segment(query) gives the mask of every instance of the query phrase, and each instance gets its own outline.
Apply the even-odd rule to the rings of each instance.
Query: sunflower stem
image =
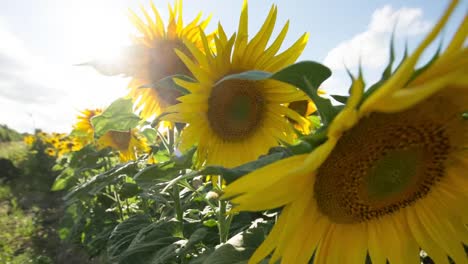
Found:
[[[180,190],[178,185],[177,183],[173,185],[172,194],[174,201],[174,207],[177,221],[179,222],[180,232],[183,233],[183,212],[180,200]],[[172,127],[168,129],[168,148],[169,154],[173,154],[174,150],[175,139],[175,135],[174,128],[173,129]]]
[[[117,203],[119,211],[119,213],[121,221],[124,221],[123,210],[122,206],[121,201],[118,194],[115,190],[115,185],[114,187],[114,191],[113,191],[116,203]]]
[[[226,242],[228,237],[229,230],[228,221],[226,221],[226,201],[220,200],[219,203],[218,223],[219,235],[220,239],[220,243],[222,244]]]
[[[218,205],[219,203],[218,218],[218,227],[220,239],[220,243],[222,244],[226,242],[228,240],[230,225],[232,218],[226,216],[226,213],[227,201],[221,200],[219,200]],[[220,189],[222,188],[223,180],[222,176],[218,176],[218,185]]]
[[[180,221],[180,230],[183,231],[183,212],[180,200],[180,192],[178,184],[175,184],[173,187],[173,195],[175,210],[176,214],[176,218],[179,223]]]

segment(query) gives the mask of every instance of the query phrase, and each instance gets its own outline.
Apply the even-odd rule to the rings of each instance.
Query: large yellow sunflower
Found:
[[[120,161],[124,162],[137,159],[137,153],[146,153],[150,151],[150,147],[148,146],[146,138],[138,134],[136,129],[131,130],[122,132],[118,131],[110,131],[106,132],[103,136],[98,139],[97,143],[98,149],[109,147],[119,152]]]
[[[468,49],[462,45],[467,41],[468,21],[467,15],[446,49],[422,72],[415,72],[415,66],[421,54],[440,32],[456,6],[457,1],[453,1],[444,15],[413,54],[405,59],[392,76],[366,99],[362,99],[364,85],[361,76],[352,83],[351,95],[345,108],[335,118],[327,130],[328,139],[311,153],[291,157],[262,168],[243,177],[226,187],[224,197],[231,198],[237,210],[258,211],[284,206],[282,213],[268,237],[252,256],[250,263],[257,263],[273,252],[270,263],[276,263],[280,258],[282,263],[307,263],[315,251],[315,263],[353,263],[357,264],[364,263],[368,253],[373,264],[396,263],[420,263],[419,253],[422,248],[437,263],[449,263],[447,255],[457,263],[467,263],[468,259],[462,243],[468,244],[468,174],[468,121],[465,116],[468,109]]]
[[[211,53],[206,36],[201,32],[205,52],[200,52],[192,43],[186,43],[197,63],[192,62],[189,56],[180,51],[176,51],[196,79],[196,83],[176,79],[176,83],[190,91],[188,95],[179,98],[180,104],[168,108],[167,112],[175,112],[166,116],[167,120],[189,124],[182,133],[180,146],[182,151],[198,143],[198,164],[221,165],[227,167],[237,166],[248,161],[255,160],[258,156],[266,153],[270,147],[278,145],[278,141],[292,142],[295,133],[285,117],[288,117],[302,124],[308,121],[287,107],[287,103],[306,99],[305,95],[293,86],[273,80],[259,81],[232,79],[221,81],[225,76],[252,70],[274,72],[296,61],[307,43],[307,34],[302,35],[288,50],[276,55],[288,31],[288,22],[283,28],[276,39],[267,47],[268,42],[274,28],[278,9],[273,5],[264,24],[255,37],[248,41],[248,14],[247,1],[244,1],[237,35],[228,39],[221,25],[218,26],[218,34],[215,38],[217,55]]]
[[[174,7],[169,6],[169,12],[170,16],[166,30],[164,27],[164,23],[156,7],[151,2],[151,7],[156,19],[152,19],[146,10],[142,9],[146,21],[146,25],[138,16],[132,12],[130,14],[130,19],[143,36],[134,38],[135,52],[128,62],[128,70],[127,74],[133,77],[129,85],[130,91],[129,95],[136,101],[136,107],[143,109],[140,115],[144,118],[150,118],[156,115],[157,116],[169,106],[177,103],[177,97],[182,95],[179,91],[158,85],[157,82],[166,77],[178,74],[191,76],[190,72],[184,64],[175,53],[174,50],[177,49],[183,52],[188,52],[185,42],[190,43],[200,48],[203,46],[199,33],[200,29],[205,29],[210,19],[209,18],[200,22],[201,17],[201,13],[191,22],[184,27],[182,17],[182,0],[176,0]],[[152,88],[141,88],[142,86],[150,87]]]
[[[77,122],[74,126],[74,131],[76,135],[77,140],[83,145],[85,145],[91,142],[93,142],[94,136],[94,130],[93,126],[91,122],[91,118],[102,113],[102,109],[86,109],[82,111],[81,110],[81,115],[77,116],[78,121]]]

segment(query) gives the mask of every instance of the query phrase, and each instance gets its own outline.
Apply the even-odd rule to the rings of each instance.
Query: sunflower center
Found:
[[[331,154],[318,171],[314,189],[314,193],[319,209],[333,221],[339,223],[353,223],[365,221],[395,212],[413,203],[429,193],[433,185],[443,177],[445,170],[445,164],[450,148],[448,133],[444,130],[444,126],[436,120],[421,120],[416,113],[413,117],[412,113],[389,114],[374,113],[362,120],[353,128],[345,133],[339,141]]]
[[[417,149],[399,149],[390,152],[375,162],[374,167],[369,170],[367,177],[367,192],[370,200],[380,200],[389,198],[393,195],[397,195],[405,190],[412,182],[413,176],[418,173],[418,168],[417,164],[423,163],[422,156],[422,150],[415,148]]]
[[[192,76],[191,72],[173,50],[177,49],[189,56],[191,54],[186,46],[179,40],[162,40],[155,43],[155,48],[151,48],[150,54],[149,71],[148,73],[150,84],[154,84],[166,77],[178,74],[188,76]],[[179,102],[176,99],[182,95],[181,91],[164,87],[155,87],[160,98],[169,105],[173,105]]]
[[[255,85],[254,81],[244,80],[227,80],[220,83],[213,88],[208,101],[208,119],[210,126],[217,135],[224,140],[233,142],[244,139],[253,133],[259,126],[262,120],[265,103],[264,98]]]
[[[172,75],[181,74],[191,76],[191,74],[189,70],[182,61],[177,55],[174,50],[177,49],[187,55],[191,54],[186,46],[179,40],[161,40],[154,44],[154,47],[150,48],[149,55],[149,75],[151,83],[155,83],[161,79]]]
[[[119,150],[124,150],[128,149],[130,141],[131,133],[129,132],[113,131],[109,131],[110,135],[112,138],[112,140]]]

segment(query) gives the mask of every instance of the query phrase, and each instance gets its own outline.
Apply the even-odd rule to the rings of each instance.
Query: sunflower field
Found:
[[[311,60],[297,61],[308,41],[308,34],[304,34],[288,47],[282,45],[289,28],[289,21],[274,33],[278,9],[274,4],[256,33],[249,32],[249,13],[247,0],[243,3],[236,34],[227,35],[220,21],[215,32],[205,32],[210,19],[201,14],[191,21],[182,20],[182,1],[177,0],[169,8],[169,19],[164,22],[156,5],[137,14],[130,11],[129,18],[140,34],[133,36],[133,44],[122,51],[122,61],[117,64],[102,63],[97,60],[86,64],[104,75],[130,77],[128,96],[117,99],[105,108],[81,110],[70,134],[36,132],[23,138],[28,154],[43,158],[38,165],[45,166],[53,177],[50,189],[62,197],[63,207],[58,234],[61,240],[79,247],[90,263],[148,264],[153,263],[253,263],[353,263],[397,264],[402,263],[468,263],[468,51],[467,47],[468,19],[466,13],[453,37],[427,61],[421,61],[422,54],[441,33],[459,3],[452,0],[437,22],[414,50],[406,50],[402,59],[397,61],[392,38],[389,61],[377,83],[365,84],[365,71],[348,72],[352,82],[347,96],[328,94],[320,85],[332,75],[330,68]]]

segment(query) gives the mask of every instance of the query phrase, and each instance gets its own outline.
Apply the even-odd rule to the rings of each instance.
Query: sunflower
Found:
[[[164,23],[156,7],[151,2],[151,7],[156,19],[152,19],[146,10],[142,9],[147,24],[134,13],[130,12],[130,19],[143,36],[134,38],[134,48],[133,55],[129,57],[127,74],[133,77],[129,85],[130,91],[129,95],[136,101],[136,107],[142,110],[141,115],[144,119],[159,115],[169,106],[177,103],[177,97],[182,96],[181,92],[175,89],[164,87],[157,82],[164,78],[178,74],[190,76],[190,72],[173,50],[177,49],[184,52],[188,52],[185,42],[186,42],[201,48],[203,44],[199,35],[199,29],[205,29],[209,22],[210,18],[200,22],[201,17],[201,13],[191,22],[184,27],[182,17],[182,0],[176,0],[174,7],[169,6],[170,17],[166,30],[164,27]],[[142,86],[150,87],[152,88],[141,88]]]
[[[24,137],[23,140],[25,144],[29,147],[33,147],[32,146],[36,141],[36,137],[33,135],[28,135]]]
[[[45,149],[44,152],[46,154],[52,157],[56,157],[57,153],[57,150],[55,148],[49,147]]]
[[[309,118],[312,114],[316,112],[317,109],[316,106],[311,99],[307,99],[305,100],[297,101],[289,103],[287,107],[293,110],[302,116],[306,118]],[[305,123],[299,123],[289,118],[288,119],[300,133],[305,134],[309,134],[310,132],[312,123],[309,122]],[[318,95],[325,95],[325,91],[321,89],[318,89]]]
[[[78,121],[77,122],[74,126],[74,134],[76,135],[76,139],[83,145],[85,145],[93,141],[94,137],[94,129],[90,119],[102,113],[102,109],[86,109],[82,111],[81,111],[79,116],[77,117]]]
[[[218,33],[215,39],[217,54],[213,54],[210,50],[206,36],[201,31],[201,37],[205,44],[203,54],[192,43],[186,43],[196,61],[195,63],[181,51],[176,51],[198,82],[190,82],[179,79],[174,80],[177,84],[189,90],[190,94],[180,97],[181,103],[170,107],[167,111],[172,113],[164,117],[168,121],[188,123],[180,138],[180,149],[184,150],[198,143],[198,165],[206,164],[233,167],[252,160],[267,152],[270,147],[278,145],[278,141],[291,142],[294,138],[294,132],[285,116],[302,124],[309,122],[285,105],[290,102],[307,99],[306,95],[294,87],[274,80],[256,81],[236,79],[221,80],[226,76],[252,70],[274,72],[294,62],[301,53],[307,43],[307,34],[303,35],[289,48],[280,54],[276,55],[287,33],[288,22],[270,46],[266,48],[274,27],[277,14],[276,5],[272,7],[262,27],[253,39],[248,41],[248,15],[247,1],[244,1],[237,36],[233,36],[228,39],[221,25],[218,26]]]
[[[83,148],[82,140],[78,138],[74,137],[71,138],[69,137],[65,138],[62,138],[59,142],[56,147],[58,157],[60,157],[63,155],[73,152],[78,151]]]
[[[131,129],[133,130],[123,132],[119,131],[110,131],[106,132],[103,136],[98,139],[97,143],[98,149],[102,149],[108,147],[110,147],[115,150],[119,152],[120,161],[124,162],[137,159],[136,152],[143,153],[147,153],[150,149],[145,138],[139,135],[136,129]]]
[[[424,250],[437,263],[449,263],[447,255],[457,263],[468,263],[463,244],[468,244],[468,211],[466,207],[468,200],[468,121],[465,116],[468,109],[468,48],[464,47],[468,32],[468,20],[466,16],[447,48],[425,67],[415,71],[415,66],[423,52],[439,33],[457,5],[457,1],[453,1],[443,16],[411,56],[405,58],[396,71],[377,89],[363,97],[364,84],[361,73],[354,81],[347,104],[327,128],[327,140],[309,154],[297,155],[266,166],[239,179],[225,188],[224,198],[231,198],[236,207],[234,211],[246,210],[251,211],[265,210],[284,206],[278,221],[266,239],[253,255],[248,263],[257,263],[272,253],[270,264],[280,259],[284,263],[307,263],[315,251],[315,263],[365,263],[367,253],[373,263],[420,263],[420,249]]]

